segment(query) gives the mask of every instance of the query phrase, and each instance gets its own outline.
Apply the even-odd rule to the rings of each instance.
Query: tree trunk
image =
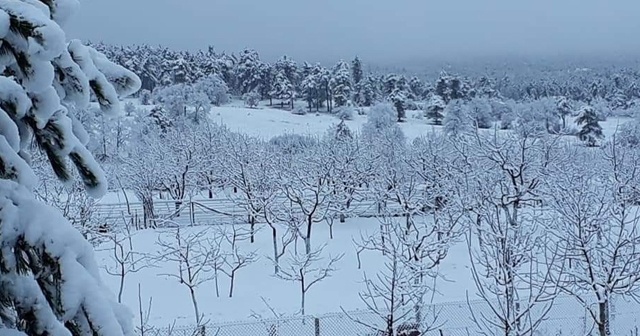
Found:
[[[307,216],[307,233],[305,239],[305,246],[307,255],[309,255],[311,252],[311,233],[312,229],[313,219],[311,215]]]
[[[230,278],[230,283],[229,298],[232,298],[234,286],[235,274],[235,270],[232,270]]]
[[[255,216],[251,215],[249,215],[250,231],[250,243],[254,243],[255,241],[255,228],[256,220]]]
[[[195,315],[196,319],[196,324],[199,325],[200,325],[201,320],[200,322],[201,317],[200,315],[196,297],[195,290],[193,287],[189,287],[189,289],[191,297]]]
[[[607,336],[611,335],[610,329],[609,312],[609,304],[608,300],[603,301],[598,304],[599,308],[599,312],[598,331],[600,336]]]
[[[301,314],[304,318],[305,314],[305,296],[306,292],[305,289],[305,285],[304,276],[302,276],[301,279]]]
[[[144,196],[145,195],[140,195],[143,207],[143,229],[150,228],[155,228],[156,226],[155,220],[154,207],[152,195]]]
[[[272,227],[272,238],[273,242],[274,262],[274,271],[276,275],[278,274],[279,270],[279,258],[278,253],[277,234],[277,229],[274,227]]]
[[[176,201],[175,202],[175,217],[180,217],[180,208],[182,205],[182,200],[178,200]]]

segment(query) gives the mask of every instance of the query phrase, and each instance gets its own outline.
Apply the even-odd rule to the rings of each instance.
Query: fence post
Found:
[[[316,317],[314,319],[314,327],[315,331],[314,335],[316,336],[320,336],[320,319]]]

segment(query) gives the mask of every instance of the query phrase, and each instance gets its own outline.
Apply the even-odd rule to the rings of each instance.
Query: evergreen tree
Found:
[[[443,113],[446,107],[446,105],[440,96],[436,95],[433,95],[426,105],[425,110],[425,117],[429,119],[433,120],[435,125],[441,125],[444,115]]]
[[[348,65],[345,61],[341,61],[334,67],[330,84],[333,97],[336,107],[340,107],[345,106],[350,99],[351,98],[352,90],[350,74],[350,70]]]
[[[273,67],[269,64],[264,62],[261,62],[258,69],[259,73],[259,83],[256,90],[260,95],[260,99],[270,99],[270,105],[272,105],[272,97],[270,93],[272,91],[275,78],[273,71]]]
[[[416,78],[415,76],[410,79],[408,84],[410,90],[413,95],[414,99],[424,99],[426,96],[427,91],[426,88],[425,83],[417,77]]]
[[[358,84],[362,81],[363,77],[363,73],[362,64],[359,58],[356,56],[352,62],[351,67],[352,74],[352,78],[354,85]]]
[[[397,121],[400,122],[404,121],[406,117],[406,102],[407,98],[405,92],[399,89],[394,89],[394,91],[390,94],[389,98],[393,104],[394,107],[397,113]]]
[[[276,61],[273,67],[275,73],[282,73],[293,86],[294,90],[299,87],[300,83],[298,67],[297,63],[286,55]]]
[[[602,127],[599,125],[598,118],[596,111],[593,107],[589,106],[584,106],[580,111],[580,113],[575,122],[580,126],[582,126],[581,130],[577,133],[578,138],[582,141],[589,147],[593,147],[597,145],[598,139],[603,139],[604,135],[602,131]]]
[[[315,106],[317,111],[319,108],[319,100],[320,94],[319,89],[320,83],[319,85],[317,74],[309,73],[303,80],[301,84],[302,95],[304,99],[308,104],[308,109],[311,110]]]
[[[261,63],[259,55],[255,50],[249,49],[245,49],[240,53],[239,60],[235,68],[235,74],[237,82],[237,89],[240,94],[245,94],[255,89],[260,84],[261,78],[261,70],[260,72]]]
[[[566,97],[562,96],[556,98],[556,111],[557,115],[562,121],[562,130],[566,129],[566,118],[571,112],[571,105],[569,101]]]
[[[91,196],[99,197],[106,192],[106,177],[86,148],[87,134],[71,111],[84,111],[93,95],[103,113],[114,114],[119,112],[119,97],[130,95],[140,88],[140,80],[132,73],[108,61],[105,56],[76,40],[67,43],[64,31],[60,27],[75,6],[61,0],[41,1],[4,1],[0,3],[1,36],[3,55],[0,61],[4,73],[0,77],[0,201],[2,208],[0,223],[0,335],[134,335],[130,313],[115,301],[115,297],[105,289],[91,246],[58,211],[34,199],[33,190],[37,182],[29,160],[30,145],[34,143],[45,153],[55,175],[66,184],[71,184],[78,176]]]
[[[281,71],[276,74],[272,90],[269,95],[281,101],[280,105],[283,107],[285,102],[290,103],[292,110],[293,108],[293,97],[294,93],[293,90],[293,86],[289,80],[284,73]]]
[[[469,115],[468,110],[462,100],[452,100],[447,106],[445,110],[445,115],[443,121],[444,133],[450,136],[456,137],[469,132],[473,129],[472,119]]]

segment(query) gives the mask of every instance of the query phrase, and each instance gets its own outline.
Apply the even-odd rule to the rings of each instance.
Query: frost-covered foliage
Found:
[[[468,103],[466,108],[468,109],[469,117],[471,117],[475,126],[482,129],[490,128],[492,125],[492,109],[489,100],[485,98],[472,98]]]
[[[589,147],[593,147],[597,145],[598,140],[603,139],[604,135],[602,131],[602,128],[599,124],[597,115],[596,110],[592,107],[587,105],[582,107],[579,112],[579,116],[576,118],[576,122],[581,128],[577,135],[579,139],[585,143]]]
[[[303,152],[304,150],[313,146],[317,144],[317,140],[313,137],[300,135],[296,134],[286,134],[279,136],[274,137],[267,143],[273,148],[278,151],[283,153],[292,154]]]
[[[256,108],[258,105],[260,101],[260,94],[254,91],[247,93],[243,95],[244,105],[250,108]]]
[[[353,106],[348,105],[343,107],[338,111],[337,116],[339,119],[344,120],[353,120],[355,114],[355,110]]]
[[[183,122],[187,120],[197,123],[206,118],[211,106],[211,97],[207,94],[213,92],[207,87],[206,80],[197,85],[191,86],[187,84],[177,84],[160,89],[154,92],[155,101],[163,106],[170,118]]]
[[[3,56],[0,63],[4,71],[0,79],[0,200],[2,211],[0,218],[0,334],[33,335],[133,335],[130,313],[116,302],[101,281],[91,246],[59,212],[35,199],[33,193],[37,183],[33,170],[29,165],[29,146],[33,141],[45,153],[54,173],[61,181],[70,186],[78,177],[90,195],[101,196],[106,190],[106,180],[102,171],[85,146],[88,140],[87,133],[69,108],[73,106],[76,112],[85,109],[93,96],[104,114],[115,115],[120,111],[119,98],[132,94],[140,88],[140,80],[132,73],[112,63],[94,49],[76,40],[68,42],[59,24],[72,13],[75,1],[53,0],[49,1],[0,1],[0,37],[2,41]]]
[[[335,105],[337,107],[345,106],[351,98],[352,88],[349,65],[345,61],[340,61],[333,70],[332,76],[330,84]]]
[[[440,125],[444,116],[444,111],[446,107],[446,103],[444,101],[441,97],[437,95],[433,95],[426,104],[425,109],[425,117],[432,120],[435,125]]]
[[[469,111],[462,100],[457,99],[450,102],[445,110],[443,124],[445,134],[452,136],[458,136],[470,132],[474,128],[473,121],[473,117],[469,116]]]
[[[367,121],[362,127],[362,135],[365,140],[372,143],[376,143],[381,141],[396,145],[403,144],[403,146],[406,141],[404,134],[397,123],[396,112],[391,104],[383,103],[374,106],[369,110]]]
[[[204,93],[208,98],[210,103],[215,106],[220,106],[226,104],[230,101],[229,89],[226,83],[217,75],[209,75],[211,76],[204,77],[198,80],[194,85],[194,91]]]

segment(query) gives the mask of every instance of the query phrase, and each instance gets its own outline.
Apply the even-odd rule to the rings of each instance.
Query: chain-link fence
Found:
[[[315,316],[282,318],[230,323],[209,323],[203,326],[187,326],[156,328],[145,331],[142,336],[322,336],[381,336],[385,328],[385,320],[377,314],[367,311],[357,311]],[[408,336],[458,336],[481,335],[499,335],[504,334],[492,309],[486,301],[467,301],[431,305],[424,310],[422,333],[414,333],[411,328],[402,328],[410,324],[396,324],[394,334]],[[543,303],[538,305],[531,311],[531,319],[524,319],[525,323],[535,323],[544,312],[546,313],[531,335],[550,336],[573,336],[598,335],[598,330],[588,310],[574,298],[564,297],[555,300],[548,311]],[[640,329],[638,314],[640,304],[634,301],[617,300],[610,305],[611,324],[610,335],[638,336]]]

